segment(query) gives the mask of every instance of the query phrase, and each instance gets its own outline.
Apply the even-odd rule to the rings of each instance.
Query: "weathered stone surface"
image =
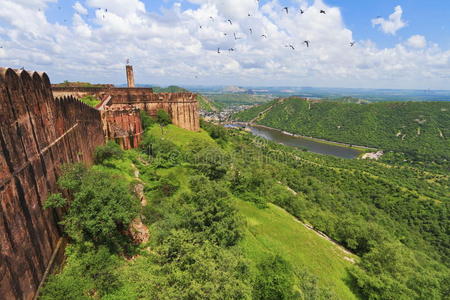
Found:
[[[56,182],[63,163],[78,162],[91,163],[95,147],[104,143],[100,112],[80,102],[73,97],[53,98],[50,82],[47,74],[0,68],[0,246],[0,299],[32,299],[47,267],[61,235],[58,221],[61,211],[43,209],[43,203],[49,194],[57,191]]]
[[[137,148],[142,138],[143,130],[139,110],[130,106],[125,106],[118,109],[109,109],[101,111],[102,116],[103,128],[105,136],[108,140],[113,140],[126,150],[134,148]]]

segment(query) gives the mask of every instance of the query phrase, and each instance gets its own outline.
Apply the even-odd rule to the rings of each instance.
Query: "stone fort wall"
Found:
[[[143,131],[140,115],[140,110],[131,106],[123,107],[119,109],[115,109],[101,110],[101,114],[104,134],[107,139],[115,141],[118,144],[125,150],[137,148],[142,139]]]
[[[54,99],[49,79],[45,73],[29,72],[0,68],[0,294],[2,299],[32,299],[44,275],[54,259],[61,244],[61,231],[58,224],[62,210],[43,210],[43,203],[49,194],[57,191],[56,181],[61,172],[61,166],[65,163],[82,162],[92,164],[94,148],[104,143],[104,135],[100,112],[80,102],[72,97]],[[56,260],[63,258],[56,255]]]
[[[198,101],[196,99],[196,94],[184,92],[178,93],[153,93],[152,88],[77,88],[73,87],[69,88],[61,88],[53,88],[53,92],[55,96],[63,96],[71,95],[77,97],[83,97],[87,95],[92,95],[102,100],[105,96],[111,96],[111,99],[107,107],[114,109],[119,109],[131,106],[138,109],[146,111],[151,116],[155,116],[158,109],[162,109],[168,112],[172,119],[173,124],[182,128],[193,131],[199,131],[200,129]]]

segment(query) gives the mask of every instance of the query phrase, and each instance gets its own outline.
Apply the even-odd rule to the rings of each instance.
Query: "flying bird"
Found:
[[[310,44],[310,41],[306,40],[303,42],[305,43],[308,48]]]
[[[350,42],[350,46],[353,47],[356,43],[357,42]]]
[[[250,15],[252,14],[248,13],[248,17],[252,16]]]
[[[263,37],[267,39],[267,35],[263,34],[260,36]]]
[[[304,14],[305,11],[301,9],[300,8],[300,13],[303,14]]]
[[[201,30],[203,28],[201,24],[199,27]]]
[[[234,52],[236,50],[233,48],[228,49],[229,52]]]
[[[253,34],[253,32],[252,28],[249,28],[250,34]]]
[[[293,50],[295,50],[295,47],[293,45],[289,44],[290,45],[285,45],[285,47],[289,47]]]
[[[322,14],[326,14],[326,11],[324,10],[320,10],[321,15]]]
[[[289,12],[289,11],[288,7],[285,7],[282,9],[286,11],[286,14],[290,13]]]
[[[226,21],[230,23],[230,25],[232,25],[232,21],[229,19]]]

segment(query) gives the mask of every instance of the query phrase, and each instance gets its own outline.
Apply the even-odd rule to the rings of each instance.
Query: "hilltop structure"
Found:
[[[57,180],[61,173],[61,165],[68,163],[82,162],[86,164],[92,164],[94,151],[97,146],[104,144],[106,140],[115,140],[125,149],[137,147],[143,133],[140,116],[140,109],[154,116],[158,109],[165,109],[171,116],[174,124],[190,130],[199,131],[198,105],[195,95],[190,93],[162,94],[154,94],[151,89],[135,88],[52,88],[48,76],[44,73],[0,68],[0,279],[0,294],[2,299],[35,299],[38,290],[49,273],[62,263],[65,243],[59,223],[64,209],[44,209],[43,205],[50,194],[57,192]],[[85,95],[94,95],[103,101],[95,108],[86,105],[76,99]],[[130,87],[135,80],[130,78]]]
[[[127,66],[126,69],[128,88],[102,88],[52,87],[54,97],[69,96],[73,96],[78,98],[90,95],[102,100],[101,106],[103,111],[108,109],[120,110],[123,108],[128,109],[131,107],[147,112],[150,116],[156,116],[157,110],[162,109],[169,113],[173,124],[182,128],[193,131],[200,131],[199,112],[197,95],[189,92],[171,93],[154,93],[151,88],[138,88],[134,87],[134,80],[132,66]]]

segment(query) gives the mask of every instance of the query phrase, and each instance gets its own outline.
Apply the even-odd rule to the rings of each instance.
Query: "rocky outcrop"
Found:
[[[30,72],[0,68],[0,224],[0,299],[32,299],[53,257],[57,260],[62,257],[53,255],[61,244],[61,232],[57,222],[62,211],[42,209],[44,202],[49,194],[57,191],[56,182],[64,163],[80,162],[91,163],[95,147],[104,143],[100,112],[80,102],[71,96],[54,100],[49,79],[45,73]]]

